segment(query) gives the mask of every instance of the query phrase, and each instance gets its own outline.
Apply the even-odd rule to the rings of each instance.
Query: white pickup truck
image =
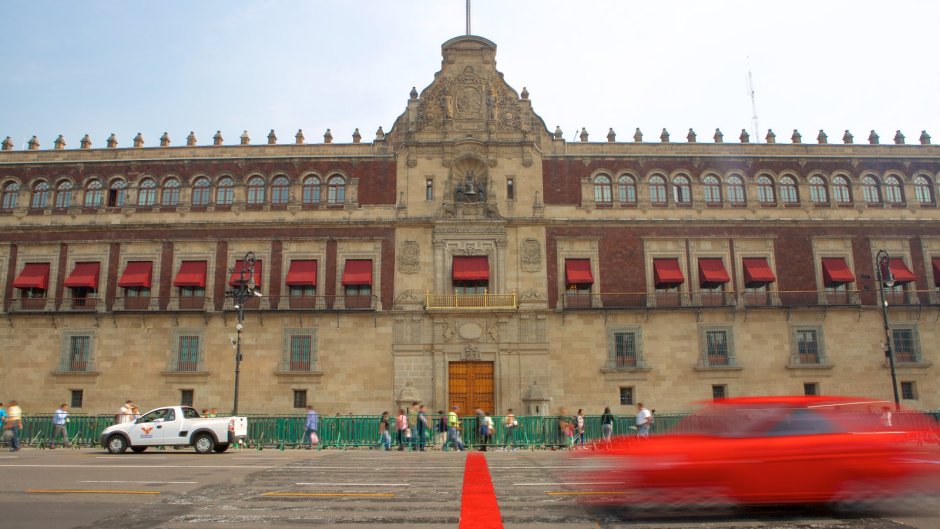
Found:
[[[129,447],[135,453],[141,453],[151,446],[194,446],[196,453],[225,452],[232,443],[243,441],[247,436],[247,417],[232,417],[202,418],[195,409],[185,406],[171,406],[152,410],[133,421],[116,424],[105,428],[100,437],[100,442],[112,454],[124,453]]]

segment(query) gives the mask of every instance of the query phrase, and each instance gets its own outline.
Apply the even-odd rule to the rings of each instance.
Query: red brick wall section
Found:
[[[263,265],[269,269],[269,278],[268,291],[263,295],[274,297],[280,296],[281,292],[283,253],[283,243],[279,240],[275,240],[271,242],[271,252],[270,263]]]
[[[113,306],[117,290],[117,280],[124,271],[119,269],[121,248],[119,243],[113,242],[109,245],[108,261],[107,268],[109,273],[105,280],[106,288],[104,294],[104,298],[107,310],[111,310]],[[100,290],[98,296],[101,297]]]
[[[8,267],[4,292],[4,311],[9,312],[15,292],[14,291],[13,284],[17,270],[18,250],[18,244],[10,244]]]
[[[229,276],[229,267],[233,266],[234,262],[228,263],[228,243],[225,241],[218,241],[217,245],[215,263],[215,270],[210,272],[214,273],[214,290],[213,294],[215,310],[220,312],[224,306],[224,299],[225,291],[229,288],[228,284]]]
[[[160,302],[160,309],[165,310],[167,306],[173,287],[172,283],[174,275],[177,271],[173,269],[174,255],[174,244],[168,240],[162,243],[161,264],[160,269],[161,271],[159,281],[160,288],[159,292]]]

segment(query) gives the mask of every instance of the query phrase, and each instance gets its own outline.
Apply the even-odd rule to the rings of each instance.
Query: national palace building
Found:
[[[580,141],[567,141],[536,114],[527,89],[510,87],[495,66],[496,44],[471,34],[444,42],[442,68],[423,91],[412,89],[403,112],[386,131],[308,142],[300,131],[286,142],[271,135],[261,140],[186,139],[95,144],[87,137],[68,149],[62,139],[16,151],[8,138],[0,152],[0,399],[18,399],[28,411],[45,413],[64,401],[83,413],[112,413],[128,398],[147,408],[183,402],[227,411],[233,398],[237,312],[229,290],[244,283],[243,261],[250,251],[255,258],[252,280],[260,294],[245,303],[239,408],[242,413],[294,413],[309,404],[324,413],[376,414],[419,400],[433,411],[458,403],[466,413],[478,406],[494,413],[553,414],[560,408],[627,413],[638,400],[662,412],[686,412],[695,401],[742,395],[845,394],[894,399],[884,337],[890,336],[901,403],[918,409],[940,409],[940,214],[937,207],[940,150],[924,132],[917,140],[835,137],[748,137],[696,139],[694,132],[580,135]],[[888,333],[879,300],[878,253],[886,250],[894,284],[886,289]]]

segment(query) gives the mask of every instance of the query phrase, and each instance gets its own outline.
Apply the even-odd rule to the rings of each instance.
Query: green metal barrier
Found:
[[[89,447],[99,445],[99,438],[102,431],[107,427],[113,424],[114,415],[103,415],[95,416],[70,413],[66,429],[70,443],[74,447]],[[46,448],[52,444],[54,428],[52,421],[52,414],[38,414],[23,417],[23,428],[18,436],[23,446]],[[55,444],[61,446],[61,439],[56,439]]]

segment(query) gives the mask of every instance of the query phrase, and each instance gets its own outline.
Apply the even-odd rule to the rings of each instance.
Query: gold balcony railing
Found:
[[[517,309],[517,295],[514,289],[510,294],[492,294],[485,291],[481,294],[438,293],[426,292],[426,309],[466,309],[470,310],[493,309]]]

